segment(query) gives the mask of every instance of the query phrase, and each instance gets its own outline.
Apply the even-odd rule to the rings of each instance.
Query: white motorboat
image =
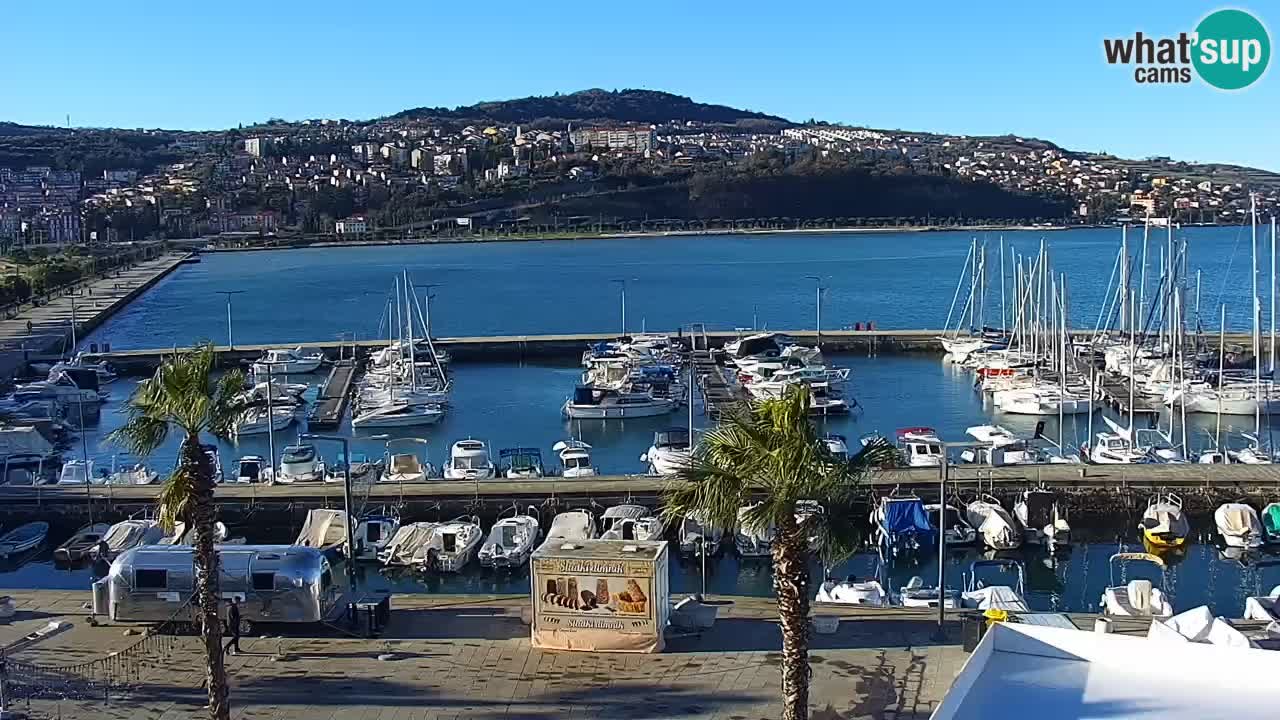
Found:
[[[849,447],[845,436],[832,433],[828,433],[822,437],[822,443],[829,453],[835,458],[840,461],[847,461],[849,458]]]
[[[776,535],[776,528],[771,525],[762,527],[748,520],[750,513],[758,504],[742,506],[738,511],[738,523],[734,535],[734,542],[735,548],[740,556],[746,558],[754,558],[769,557],[771,553],[772,543]]]
[[[712,525],[707,519],[705,513],[695,511],[682,519],[679,531],[679,546],[681,554],[697,556],[705,551],[708,555],[713,556],[719,553],[722,547],[724,532],[723,528]]]
[[[115,468],[113,460],[113,471],[103,479],[106,484],[117,486],[148,485],[155,484],[159,479],[159,474],[142,463],[138,463],[126,468]]]
[[[821,583],[815,598],[815,602],[824,603],[881,607],[888,605],[888,595],[883,586],[877,579],[859,580],[854,576],[850,576],[843,581],[828,579]]]
[[[1060,510],[1056,494],[1050,490],[1041,488],[1023,491],[1014,505],[1014,515],[1022,529],[1025,542],[1031,544],[1053,546],[1070,541],[1070,526]]]
[[[652,417],[671,413],[677,408],[677,401],[670,397],[655,397],[651,392],[631,392],[581,386],[575,389],[574,397],[567,399],[562,409],[563,415],[571,419],[623,419],[641,417]]]
[[[505,448],[499,450],[499,462],[502,476],[511,479],[537,479],[545,476],[540,450],[533,448]]]
[[[1256,579],[1253,594],[1245,599],[1243,619],[1260,621],[1265,622],[1269,625],[1280,623],[1280,584],[1274,585],[1267,594],[1263,595],[1264,568],[1280,567],[1280,560],[1274,559],[1259,560],[1253,565]]]
[[[512,568],[524,566],[541,537],[541,529],[538,521],[536,509],[531,506],[522,512],[513,506],[511,516],[500,518],[491,529],[488,536],[479,551],[479,562],[482,567],[499,568]]]
[[[1016,561],[1004,559],[974,560],[965,574],[964,590],[961,594],[961,606],[965,608],[984,610],[1003,610],[1007,612],[1029,612],[1029,607],[1025,600],[1025,575],[1022,565]],[[998,571],[1001,576],[1013,575],[1015,581],[1015,585],[1002,584],[999,579],[990,578],[980,572],[988,569]]]
[[[287,408],[273,408],[269,414],[265,407],[254,407],[246,408],[234,426],[234,431],[237,436],[264,434],[283,430],[296,420],[293,409]]]
[[[325,462],[319,457],[314,445],[307,444],[285,446],[282,454],[278,471],[275,474],[274,481],[284,484],[315,482],[321,482],[325,475]]]
[[[1112,555],[1109,562],[1111,578],[1110,584],[1104,591],[1100,601],[1105,615],[1118,617],[1135,617],[1168,618],[1174,615],[1172,604],[1165,591],[1165,562],[1159,557],[1150,553],[1123,552]],[[1117,568],[1121,578],[1129,578],[1129,565],[1142,564],[1153,566],[1159,570],[1159,587],[1149,579],[1131,579],[1126,582],[1117,582]]]
[[[490,479],[495,477],[496,471],[495,467],[489,456],[486,444],[482,441],[473,439],[466,439],[455,442],[452,447],[450,457],[444,468],[443,478],[453,480],[469,480]]]
[[[578,509],[559,513],[554,517],[546,534],[544,545],[563,542],[573,542],[597,538],[597,526],[594,516],[587,510]]]
[[[1055,387],[1050,387],[1027,390],[1005,391],[997,394],[993,399],[1000,411],[1007,414],[1015,414],[1044,416],[1075,415],[1089,413],[1091,406],[1089,398],[1069,393],[1062,393]]]
[[[597,469],[592,465],[589,452],[592,446],[580,441],[572,439],[558,442],[552,446],[552,451],[557,453],[560,461],[560,474],[566,478],[592,477],[598,475]]]
[[[1158,493],[1150,498],[1139,526],[1145,542],[1152,547],[1163,549],[1170,549],[1184,546],[1190,531],[1189,523],[1183,511],[1183,504],[1180,497],[1172,493]]]
[[[1089,461],[1095,464],[1132,464],[1149,462],[1149,456],[1144,450],[1137,448],[1128,436],[1117,433],[1100,432],[1096,434],[1095,442],[1091,448],[1086,448]]]
[[[624,504],[607,508],[601,517],[601,539],[620,540],[637,540],[641,541],[662,540],[665,529],[665,524],[660,517],[654,515],[648,508],[637,505]]]
[[[163,545],[195,545],[195,526],[188,527],[185,522],[177,521],[174,526],[173,531],[159,540],[156,544]],[[228,530],[224,523],[216,521],[214,525],[214,542],[220,544],[226,541],[228,534]]]
[[[264,376],[270,373],[274,375],[301,374],[311,373],[318,369],[324,360],[324,356],[322,352],[306,353],[300,347],[293,349],[277,349],[269,350],[252,365],[253,372]]]
[[[252,483],[269,482],[273,473],[263,457],[255,455],[245,455],[238,460],[235,479],[236,483]]]
[[[648,474],[658,476],[673,475],[684,469],[688,468],[691,460],[692,448],[688,430],[683,428],[671,428],[655,433],[654,440],[648,451],[640,456],[640,460],[649,464]]]
[[[27,400],[38,399],[52,399],[67,404],[93,404],[106,402],[108,394],[98,389],[96,376],[89,375],[88,384],[74,380],[71,373],[65,370],[52,373],[48,379],[16,386],[14,390],[15,399]]]
[[[926,427],[901,428],[897,432],[898,447],[901,453],[904,464],[909,467],[941,467],[944,448],[934,429]]]
[[[354,416],[351,422],[353,429],[363,429],[424,426],[438,423],[445,415],[444,406],[439,404],[414,404],[398,402],[391,404],[385,404],[363,407],[358,415]]]
[[[890,592],[892,605],[910,608],[937,608],[939,603],[938,588],[925,586],[923,579],[919,576],[914,576],[898,592]],[[960,608],[960,592],[949,589],[942,594],[942,601],[946,609]]]
[[[49,376],[52,377],[65,370],[74,370],[91,371],[96,375],[99,382],[104,384],[116,380],[118,375],[108,362],[102,361],[96,362],[88,360],[83,352],[78,352],[73,358],[55,363],[49,369]]]
[[[35,548],[44,542],[49,530],[49,523],[42,521],[36,521],[21,525],[0,536],[0,558],[6,559],[26,552]]]
[[[384,470],[379,478],[380,482],[410,483],[426,481],[434,473],[434,469],[428,461],[424,461],[416,452],[410,451],[401,452],[397,450],[399,445],[412,445],[416,447],[426,447],[413,438],[399,438],[389,440],[386,447],[387,461]]]
[[[303,395],[308,388],[306,384],[285,383],[274,379],[271,383],[263,382],[258,382],[240,394],[237,399],[241,402],[248,405],[265,405],[269,399],[273,406],[296,406],[305,403]]]
[[[483,535],[478,519],[474,516],[463,516],[450,521],[437,524],[433,529],[427,545],[424,566],[425,570],[437,572],[459,572],[474,559],[483,540]]]
[[[419,568],[425,564],[427,547],[437,523],[427,522],[417,522],[400,525],[389,541],[378,551],[377,558],[384,565],[390,567],[408,567]]]
[[[110,559],[114,558],[124,551],[143,545],[150,545],[158,543],[165,535],[164,531],[156,521],[144,519],[130,519],[113,524],[100,541],[106,544]]]
[[[995,425],[981,425],[967,428],[965,433],[984,445],[963,450],[960,458],[962,462],[998,466],[1033,464],[1039,462],[1039,453],[1027,441],[1003,427]]]
[[[995,550],[1009,550],[1016,549],[1022,545],[1023,539],[1022,533],[1017,530],[1014,519],[1002,506],[998,500],[990,495],[984,494],[966,506],[965,513],[966,519],[977,531],[978,535],[986,546]]]
[[[92,474],[93,460],[85,461],[77,459],[68,460],[64,463],[57,481],[56,485],[84,485],[89,483]]]
[[[1214,516],[1217,532],[1227,547],[1251,549],[1261,547],[1264,543],[1263,529],[1259,516],[1253,507],[1243,502],[1233,502],[1220,505],[1215,511]]]
[[[388,514],[372,514],[361,518],[357,524],[354,540],[357,561],[372,561],[377,560],[399,531],[400,523],[398,516]]]
[[[924,506],[934,528],[941,528],[945,535],[945,542],[947,546],[965,546],[974,544],[977,540],[977,530],[970,524],[961,510],[949,504],[944,506],[936,503],[931,503]]]

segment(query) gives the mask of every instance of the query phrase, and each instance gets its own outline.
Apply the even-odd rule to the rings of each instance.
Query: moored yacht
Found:
[[[676,408],[676,399],[669,397],[656,397],[650,392],[624,391],[579,386],[575,390],[574,395],[565,402],[562,411],[565,416],[572,419],[619,419],[655,416],[672,413]]]
[[[649,463],[649,475],[673,475],[689,466],[692,454],[691,440],[687,429],[674,427],[663,431],[656,432],[653,443],[647,452],[640,456],[640,461]]]
[[[323,352],[305,353],[300,347],[293,349],[275,349],[269,350],[251,366],[253,371],[264,376],[270,373],[274,375],[291,374],[304,374],[313,372],[318,369],[324,359]]]
[[[571,439],[564,441],[560,441],[552,446],[552,451],[557,453],[560,463],[560,475],[567,478],[593,477],[599,473],[591,463],[590,452],[591,446],[581,441]]]
[[[512,516],[499,518],[491,529],[487,538],[479,550],[479,562],[482,567],[509,568],[522,567],[528,560],[529,556],[536,547],[541,535],[536,509],[531,506],[522,512],[513,506],[510,510]]]
[[[424,482],[435,470],[428,461],[419,457],[416,451],[418,447],[426,447],[415,438],[396,438],[387,441],[385,469],[379,478],[379,482]],[[402,450],[401,445],[407,446]]]
[[[279,468],[274,477],[275,481],[284,484],[319,482],[323,480],[325,472],[325,464],[318,454],[314,445],[308,444],[299,444],[285,447],[282,453]]]
[[[499,451],[499,461],[500,471],[503,477],[511,479],[533,479],[545,477],[541,453],[537,448],[504,448]]]
[[[901,428],[897,432],[898,447],[901,453],[904,464],[909,467],[941,467],[944,448],[934,429],[926,427]]]
[[[295,417],[293,410],[288,408],[273,408],[269,414],[265,407],[255,407],[245,409],[236,422],[234,429],[235,434],[239,436],[265,434],[269,432],[280,431],[284,429],[294,422]]]
[[[423,568],[428,571],[443,572],[458,572],[473,560],[484,538],[478,519],[474,516],[463,516],[450,521],[437,524],[432,529],[430,538],[427,543]]]
[[[443,406],[436,404],[422,404],[395,403],[370,406],[363,409],[351,419],[351,424],[354,429],[408,427],[432,425],[439,422],[445,414]]]
[[[473,439],[466,439],[455,442],[452,447],[450,457],[444,468],[444,478],[450,480],[466,480],[489,479],[494,478],[496,473],[494,465],[489,456],[486,444],[482,441]]]

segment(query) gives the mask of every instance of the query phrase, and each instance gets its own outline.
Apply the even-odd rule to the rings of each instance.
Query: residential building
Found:
[[[246,153],[255,157],[262,157],[269,148],[272,139],[268,137],[252,137],[244,140],[244,148]]]
[[[634,127],[632,128],[585,128],[571,131],[571,140],[575,150],[582,151],[588,148],[600,150],[604,149],[643,152],[652,150],[655,145],[655,132],[649,127]]]
[[[345,219],[336,221],[334,230],[336,234],[343,235],[360,235],[368,232],[368,227],[365,217],[354,216]]]

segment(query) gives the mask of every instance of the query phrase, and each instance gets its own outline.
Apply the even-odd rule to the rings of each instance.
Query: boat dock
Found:
[[[338,427],[345,413],[351,394],[351,388],[358,368],[356,359],[343,359],[334,363],[326,380],[320,389],[319,393],[308,417],[308,427],[318,429],[332,429]]]
[[[692,353],[695,374],[704,402],[704,414],[714,420],[718,420],[725,414],[740,404],[740,399],[724,377],[723,369],[717,365],[712,352],[708,350],[699,350]]]

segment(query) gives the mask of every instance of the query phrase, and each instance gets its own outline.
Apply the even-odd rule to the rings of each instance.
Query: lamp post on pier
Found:
[[[234,349],[233,339],[232,310],[232,296],[246,292],[243,290],[220,290],[214,292],[224,295],[226,299],[228,338],[228,352]]]
[[[822,284],[822,278],[815,275],[806,275],[806,279],[814,280],[816,285],[816,319],[815,323],[816,337],[816,347],[821,350],[821,337],[822,302],[823,292],[827,289]]]
[[[620,288],[621,324],[621,335],[624,336],[627,334],[626,309],[626,287],[628,281],[637,281],[639,278],[616,278],[610,280],[610,282],[619,284]]]

